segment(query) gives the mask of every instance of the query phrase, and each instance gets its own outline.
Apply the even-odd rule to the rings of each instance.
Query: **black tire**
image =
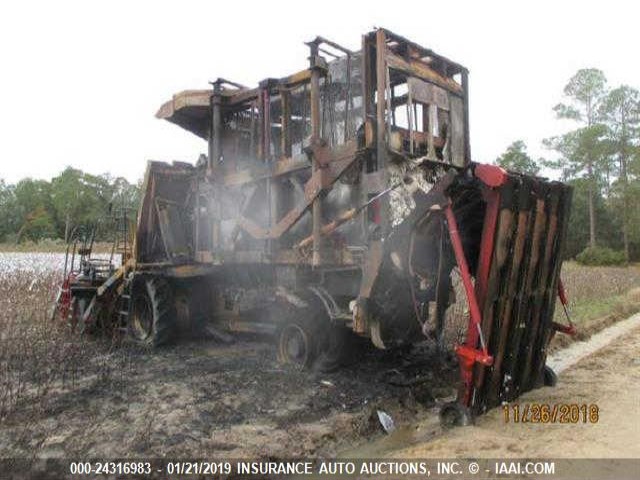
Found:
[[[176,321],[177,333],[182,337],[186,338],[199,339],[207,335],[208,317],[213,310],[212,299],[212,291],[206,279],[198,276],[195,280],[183,281],[178,284],[174,284],[174,297],[176,309]]]
[[[75,298],[75,302],[73,305],[71,317],[71,328],[74,333],[78,335],[83,335],[86,333],[85,324],[82,319],[87,308],[90,302],[84,297],[80,296]]]
[[[331,322],[326,321],[324,327],[329,330],[323,334],[323,340],[319,348],[319,353],[313,365],[313,369],[320,372],[327,373],[332,372],[350,363],[358,346],[352,332],[344,326],[331,324]]]
[[[455,400],[454,402],[448,402],[441,407],[439,415],[441,426],[445,429],[452,428],[458,426],[469,426],[472,422],[472,417],[469,409]]]
[[[544,386],[553,387],[557,386],[557,382],[558,380],[557,375],[552,368],[546,365],[545,366],[543,372],[543,382]]]
[[[156,347],[167,344],[174,340],[176,336],[176,313],[173,290],[169,282],[161,277],[152,277],[141,280],[134,285],[132,300],[133,304],[130,314],[127,331],[128,336],[133,342],[143,346]]]
[[[278,336],[278,359],[281,363],[291,365],[299,369],[303,369],[310,368],[315,360],[317,353],[317,347],[315,331],[310,323],[303,319],[297,319],[286,323],[279,329]]]

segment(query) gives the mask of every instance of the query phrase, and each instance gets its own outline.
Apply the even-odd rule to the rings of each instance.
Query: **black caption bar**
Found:
[[[375,478],[484,480],[503,479],[548,479],[615,480],[637,479],[640,471],[640,460],[636,459],[340,459],[298,459],[276,460],[236,459],[153,459],[0,459],[0,480],[44,479],[71,479],[75,480],[104,479],[276,479],[284,478],[321,479],[344,479]]]

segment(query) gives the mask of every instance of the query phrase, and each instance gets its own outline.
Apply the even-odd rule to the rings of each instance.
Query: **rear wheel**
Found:
[[[139,282],[134,288],[132,309],[127,330],[129,338],[139,345],[156,347],[168,343],[175,338],[176,330],[176,313],[172,288],[166,279],[159,277],[153,277]]]
[[[301,368],[307,368],[311,366],[316,356],[315,347],[315,339],[308,322],[299,320],[295,320],[287,323],[281,329],[278,338],[278,358],[283,363],[292,365]]]
[[[323,340],[319,348],[319,354],[314,364],[314,369],[323,372],[332,372],[349,363],[354,353],[358,348],[357,340],[349,329],[343,326],[334,324],[332,322],[327,321],[324,326],[327,330],[323,336]]]
[[[321,372],[331,372],[347,364],[357,349],[357,340],[349,328],[336,322],[332,321],[322,303],[316,297],[307,297],[304,307],[293,306],[272,310],[274,320],[285,318],[280,327],[277,335],[278,349],[278,358],[281,362]]]

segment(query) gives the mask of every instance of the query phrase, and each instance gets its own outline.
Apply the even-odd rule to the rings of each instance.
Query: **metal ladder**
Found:
[[[128,276],[123,279],[123,288],[122,292],[119,296],[117,306],[118,330],[123,333],[126,333],[128,329],[129,319],[131,315],[133,305],[131,299],[131,287],[132,281]]]

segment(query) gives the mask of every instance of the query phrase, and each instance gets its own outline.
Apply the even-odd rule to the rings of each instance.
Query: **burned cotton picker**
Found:
[[[567,185],[471,162],[468,117],[468,72],[464,67],[389,31],[379,29],[363,35],[361,49],[355,52],[321,37],[309,42],[309,66],[284,78],[267,78],[252,89],[221,78],[210,89],[182,91],[162,106],[156,115],[206,140],[209,150],[196,164],[149,162],[131,246],[123,255],[122,265],[82,290],[83,301],[69,305],[80,291],[68,277],[60,311],[85,325],[111,324],[142,344],[158,345],[173,339],[181,328],[197,328],[206,321],[219,331],[252,331],[275,335],[280,360],[303,367],[336,368],[341,364],[354,336],[368,339],[380,350],[421,341],[427,333],[439,340],[443,332],[453,273],[462,278],[470,313],[466,342],[456,348],[462,370],[458,401],[444,408],[442,419],[457,423],[541,384],[551,373],[545,369],[546,347],[557,326],[552,323],[571,194]]]

